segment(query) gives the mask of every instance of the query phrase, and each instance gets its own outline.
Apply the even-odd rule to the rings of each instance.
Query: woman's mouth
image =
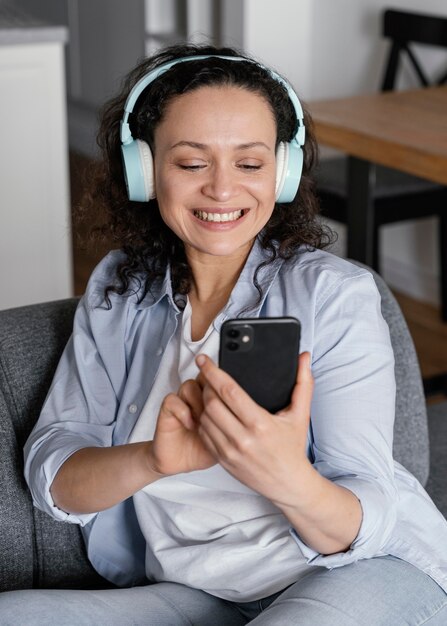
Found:
[[[212,212],[208,212],[201,210],[194,210],[194,216],[202,221],[219,223],[226,222],[231,222],[236,221],[241,218],[245,214],[245,210],[241,209],[225,213]]]

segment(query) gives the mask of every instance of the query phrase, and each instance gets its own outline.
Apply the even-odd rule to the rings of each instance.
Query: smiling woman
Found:
[[[105,158],[80,211],[94,214],[101,205],[110,217],[100,231],[119,247],[125,246],[126,260],[118,267],[117,279],[107,292],[125,293],[132,285],[132,279],[144,277],[143,298],[151,282],[164,275],[164,267],[169,260],[174,294],[179,300],[191,290],[192,270],[185,258],[185,248],[174,229],[168,228],[160,209],[161,180],[156,179],[169,168],[170,178],[178,170],[185,169],[185,176],[179,184],[189,184],[192,172],[208,177],[204,196],[191,211],[198,220],[201,209],[208,217],[200,222],[209,226],[209,230],[223,227],[218,215],[242,210],[239,222],[263,222],[259,211],[245,219],[249,207],[237,206],[244,198],[235,196],[235,189],[218,189],[222,185],[237,185],[228,177],[222,161],[210,160],[217,148],[232,140],[232,173],[241,172],[247,182],[264,181],[270,171],[273,196],[262,203],[274,212],[260,232],[263,247],[270,251],[271,258],[293,256],[298,245],[303,244],[324,249],[334,237],[318,218],[318,204],[314,191],[314,180],[308,175],[316,163],[317,149],[310,119],[293,92],[297,105],[289,97],[287,83],[275,79],[270,70],[254,62],[230,62],[224,58],[214,58],[211,65],[193,57],[214,54],[240,59],[233,50],[207,47],[181,46],[163,50],[153,58],[146,59],[129,74],[119,95],[104,107],[98,139]],[[150,185],[152,192],[142,205],[137,201],[129,201],[123,182],[124,171],[118,155],[121,151],[123,110],[130,99],[129,130],[144,153],[143,159],[148,169],[156,168]],[[298,171],[295,189],[286,203],[275,202],[275,195],[294,161],[285,159],[283,150],[296,135],[302,144],[302,176]],[[157,145],[156,134],[175,133],[170,145]],[[157,80],[147,79],[165,65],[170,65]],[[171,66],[173,59],[182,57],[192,60]],[[199,122],[206,108],[208,119]],[[131,92],[140,92],[134,103]],[[232,107],[225,113],[224,101]],[[153,192],[154,183],[158,187],[156,199]],[[162,162],[158,156],[161,149],[164,153]],[[165,124],[167,117],[176,124]],[[295,193],[299,180],[300,194]],[[173,184],[168,193],[175,193]]]
[[[444,624],[447,616],[447,523],[415,478],[392,458],[395,387],[393,353],[372,274],[322,250],[331,238],[319,222],[311,172],[317,154],[310,121],[291,86],[273,71],[233,50],[184,46],[169,48],[142,62],[127,78],[119,95],[104,108],[99,138],[104,163],[85,208],[106,207],[110,230],[119,246],[97,266],[76,312],[72,337],[65,350],[41,414],[25,448],[25,474],[36,505],[56,519],[82,525],[90,561],[99,572],[119,588],[94,592],[52,591],[36,598],[29,592],[2,594],[0,611],[16,623],[51,623],[57,606],[57,624],[151,624],[155,626],[264,624],[407,626]],[[225,319],[292,316],[302,323],[301,349],[290,404],[275,414],[264,409],[217,364],[219,332]]]

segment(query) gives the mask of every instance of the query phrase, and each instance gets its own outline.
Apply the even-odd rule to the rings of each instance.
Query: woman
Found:
[[[348,625],[446,624],[447,614],[447,523],[415,479],[391,458],[394,408],[393,354],[372,275],[323,251],[329,239],[319,222],[310,174],[317,155],[311,125],[292,89],[277,74],[231,50],[178,45],[142,62],[129,76],[120,95],[105,108],[100,133],[105,168],[92,199],[110,210],[110,229],[122,249],[109,254],[95,270],[76,314],[73,335],[64,353],[39,420],[26,446],[26,476],[37,506],[59,520],[82,524],[91,562],[101,574],[122,589],[93,592],[71,591],[5,593],[4,606],[22,623],[44,623],[57,610],[57,624],[291,624]],[[297,380],[290,405],[274,416],[256,404],[216,363],[221,323],[231,317],[297,316],[303,327]],[[31,621],[38,603],[42,622]]]

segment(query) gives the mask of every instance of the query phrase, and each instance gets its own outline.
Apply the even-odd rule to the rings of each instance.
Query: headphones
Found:
[[[143,141],[132,137],[128,121],[129,116],[132,112],[139,97],[146,87],[176,64],[191,61],[200,60],[212,57],[238,62],[243,61],[256,63],[247,58],[216,55],[197,55],[177,59],[159,66],[140,79],[132,89],[125,103],[124,114],[120,128],[120,135],[123,164],[128,196],[131,201],[147,202],[155,197],[153,157],[149,145]],[[282,203],[292,202],[297,192],[301,176],[303,164],[303,153],[302,149],[305,139],[304,117],[300,101],[291,86],[280,76],[269,68],[262,66],[272,77],[286,88],[288,96],[294,107],[298,125],[296,134],[290,142],[280,142],[276,152],[276,180],[275,193],[276,201]]]

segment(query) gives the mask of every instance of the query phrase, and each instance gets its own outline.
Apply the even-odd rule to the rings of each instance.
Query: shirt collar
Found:
[[[162,299],[166,297],[177,312],[180,310],[174,300],[171,281],[171,269],[168,263],[164,277],[157,278],[151,285],[148,291],[142,300],[136,306],[137,310],[149,308],[159,303]]]

